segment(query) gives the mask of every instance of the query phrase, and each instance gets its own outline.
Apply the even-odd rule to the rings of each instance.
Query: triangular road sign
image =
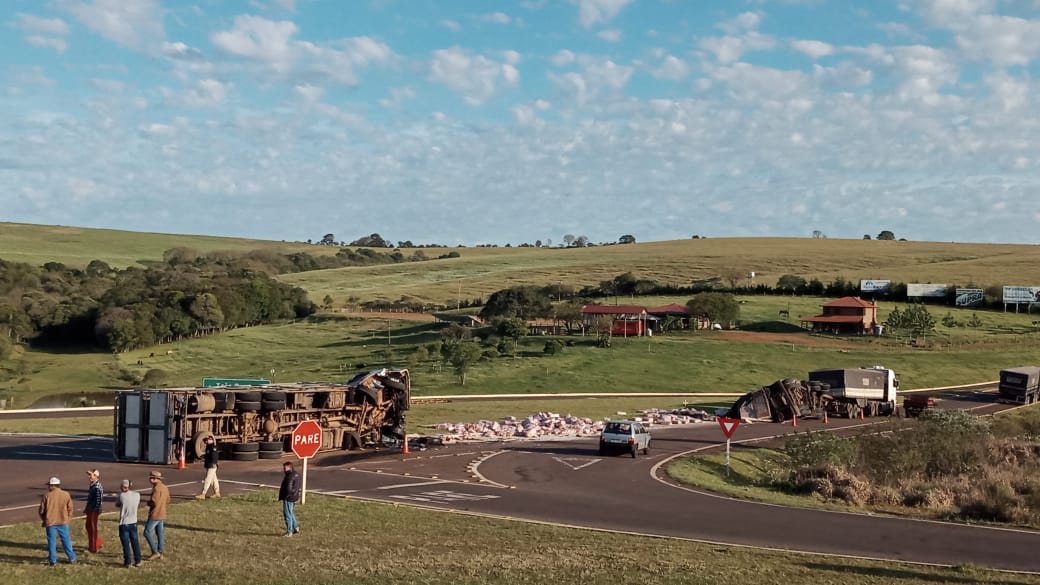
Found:
[[[731,438],[734,432],[740,423],[739,419],[724,417],[719,417],[717,420],[721,428],[727,439]]]

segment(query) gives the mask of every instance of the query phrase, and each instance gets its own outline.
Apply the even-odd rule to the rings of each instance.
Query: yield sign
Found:
[[[721,428],[727,439],[731,438],[734,432],[740,423],[739,419],[720,417],[717,420]]]

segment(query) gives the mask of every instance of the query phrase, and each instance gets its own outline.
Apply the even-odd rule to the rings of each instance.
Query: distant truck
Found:
[[[409,409],[411,385],[408,370],[383,369],[359,373],[346,383],[302,383],[190,388],[140,389],[116,392],[114,456],[117,461],[162,464],[190,461],[203,457],[206,437],[215,437],[223,459],[242,461],[261,459],[278,459],[291,450],[289,440],[295,427],[304,420],[314,420],[323,429],[320,450],[353,449],[404,439],[405,411]]]
[[[822,416],[826,413],[851,418],[862,416],[884,416],[893,414],[896,409],[896,398],[899,382],[892,370],[878,366],[863,368],[826,369],[809,372],[809,380],[783,379],[742,396],[731,408],[727,416],[734,418],[780,422],[797,417]]]
[[[1040,401],[1040,368],[1032,365],[1001,370],[999,375],[998,394],[1001,401],[1010,403],[1028,405]]]

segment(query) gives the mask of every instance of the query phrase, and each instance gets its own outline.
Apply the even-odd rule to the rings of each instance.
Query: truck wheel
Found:
[[[255,453],[260,451],[260,442],[246,442],[242,443],[231,443],[231,450],[232,454],[239,453]]]
[[[281,459],[283,453],[280,451],[259,451],[258,454],[258,458],[261,459],[268,460]]]
[[[278,411],[282,410],[286,408],[286,400],[266,400],[266,399],[260,402],[260,410],[269,412]]]
[[[255,412],[261,409],[261,402],[257,401],[251,401],[235,400],[235,410],[240,413],[249,412]]]
[[[282,453],[284,449],[284,441],[260,441],[259,444],[259,451],[263,453],[264,452],[273,452]]]
[[[204,456],[206,447],[205,442],[206,438],[215,436],[211,431],[200,431],[195,433],[189,443],[193,451],[195,459],[200,459]]]
[[[234,461],[255,461],[259,459],[260,452],[233,452],[231,455],[231,459]]]

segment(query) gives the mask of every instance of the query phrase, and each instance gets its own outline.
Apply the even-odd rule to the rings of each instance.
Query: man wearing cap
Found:
[[[204,466],[206,473],[201,493],[194,497],[200,500],[206,499],[207,494],[212,486],[214,492],[212,497],[216,498],[220,498],[220,487],[217,472],[219,465],[218,449],[214,437],[211,434],[204,439],[205,446],[204,457]]]
[[[149,474],[149,480],[152,485],[152,492],[147,504],[149,509],[149,514],[145,526],[144,532],[145,538],[151,550],[150,560],[162,560],[164,552],[164,523],[167,512],[167,507],[170,501],[170,495],[168,487],[163,483],[161,471],[155,470]]]
[[[98,527],[98,520],[102,510],[103,492],[103,488],[100,479],[100,471],[97,469],[91,469],[86,472],[90,481],[85,509],[85,521],[88,540],[87,548],[90,553],[97,553],[102,546],[102,540],[99,534]]]
[[[121,490],[116,505],[120,508],[119,533],[123,551],[123,563],[126,568],[139,567],[141,563],[141,554],[137,524],[138,520],[137,515],[140,504],[140,493],[131,489],[131,481],[125,478],[121,483]]]
[[[47,483],[48,491],[43,497],[39,509],[39,514],[46,531],[48,547],[48,563],[53,566],[57,563],[56,538],[61,538],[63,550],[70,564],[76,562],[77,558],[72,545],[68,524],[73,512],[72,497],[65,491],[61,489],[60,479],[52,476]]]

